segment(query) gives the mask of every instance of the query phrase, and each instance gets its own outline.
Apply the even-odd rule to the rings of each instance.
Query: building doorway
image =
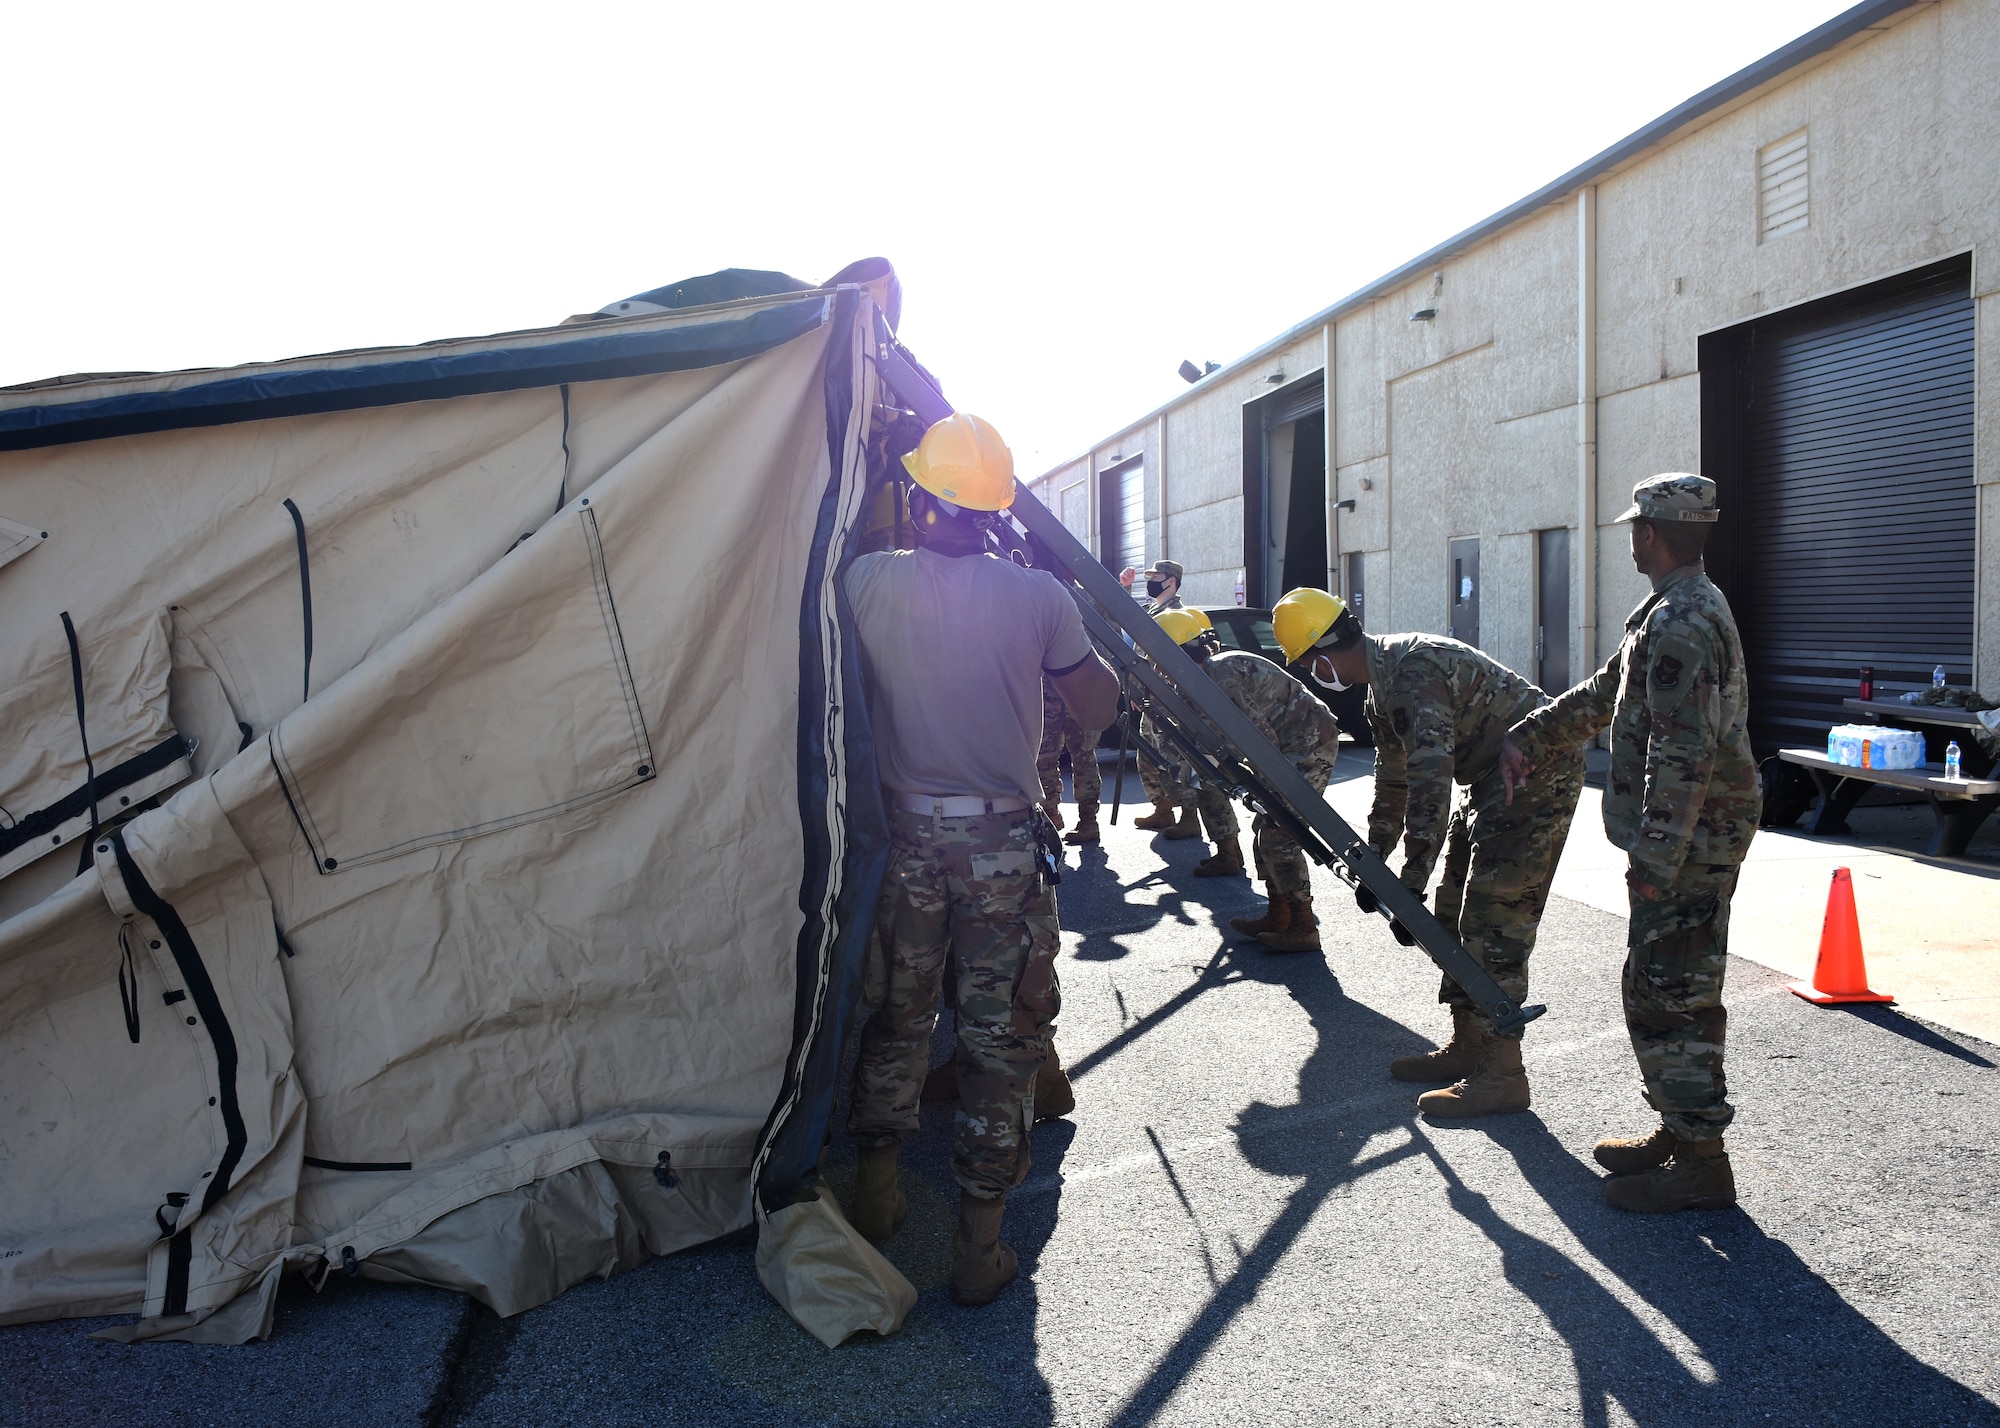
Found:
[[[1566,527],[1537,531],[1536,670],[1536,683],[1549,694],[1559,693],[1570,686],[1570,532]]]
[[[1449,547],[1448,632],[1450,636],[1476,648],[1479,644],[1479,539],[1474,537],[1451,540]]]
[[[1703,464],[1717,486],[1721,512],[1708,565],[1738,616],[1750,680],[1749,732],[1760,754],[1787,745],[1822,746],[1829,726],[1850,719],[1839,701],[1856,693],[1860,668],[1871,668],[1877,699],[1928,686],[1934,666],[1943,665],[1952,684],[1969,684],[1974,643],[1976,572],[1976,491],[1973,480],[1974,338],[1969,259],[1960,258],[1701,339]]]
[[[1099,473],[1100,515],[1100,560],[1107,569],[1116,573],[1127,567],[1142,570],[1147,566],[1144,499],[1144,457],[1137,457]]]
[[[1305,586],[1324,589],[1330,580],[1324,384],[1322,374],[1316,373],[1244,407],[1244,487],[1246,582],[1252,603],[1268,608],[1289,589]]]

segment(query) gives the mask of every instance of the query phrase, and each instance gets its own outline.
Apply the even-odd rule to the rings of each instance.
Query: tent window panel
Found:
[[[544,568],[522,571],[508,606],[432,635],[433,648],[413,648],[352,697],[389,714],[371,727],[330,690],[271,731],[272,759],[322,874],[514,827],[608,797],[653,779],[655,762],[612,597],[595,511],[581,506],[567,537],[528,543],[513,557]],[[371,745],[365,758],[353,746],[361,737]]]

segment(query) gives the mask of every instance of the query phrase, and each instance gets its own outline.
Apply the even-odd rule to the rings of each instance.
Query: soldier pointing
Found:
[[[1757,824],[1761,800],[1746,727],[1747,689],[1741,641],[1727,601],[1705,573],[1702,548],[1718,517],[1715,483],[1700,476],[1671,472],[1639,483],[1620,521],[1631,523],[1632,559],[1654,588],[1628,619],[1620,648],[1599,672],[1514,726],[1501,753],[1502,773],[1512,791],[1539,774],[1536,766],[1611,726],[1611,765],[1602,809],[1608,838],[1627,853],[1630,919],[1623,989],[1625,1016],[1649,1103],[1661,1114],[1661,1125],[1646,1138],[1600,1141],[1594,1157],[1615,1176],[1606,1186],[1606,1200],[1624,1210],[1659,1212],[1734,1205],[1735,1186],[1722,1135],[1733,1118],[1723,1071],[1726,1012],[1722,1004],[1730,898]]]

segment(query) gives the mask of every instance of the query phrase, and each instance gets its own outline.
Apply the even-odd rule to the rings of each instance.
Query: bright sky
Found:
[[[1523,0],[1395,4],[1276,0],[1257,5],[875,3],[851,6],[612,4],[72,4],[10,5],[0,57],[0,130],[10,137],[0,248],[0,385],[69,372],[208,366],[545,325],[668,281],[728,266],[776,268],[816,282],[861,255],[889,256],[906,285],[903,337],[961,406],[997,423],[1025,474],[1039,473],[1181,390],[1180,360],[1228,360],[1561,173],[1677,103],[1846,8],[1832,0]]]

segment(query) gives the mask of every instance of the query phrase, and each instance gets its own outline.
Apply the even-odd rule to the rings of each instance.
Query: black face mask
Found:
[[[1148,597],[1157,598],[1164,592],[1164,581],[1160,580],[1149,579],[1146,583],[1146,590]]]

